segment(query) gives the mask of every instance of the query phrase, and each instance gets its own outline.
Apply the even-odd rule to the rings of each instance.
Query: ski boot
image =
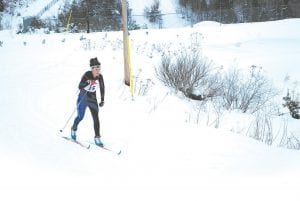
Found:
[[[95,142],[96,145],[102,147],[104,146],[100,138],[100,136],[99,138],[98,136],[94,138]]]
[[[72,129],[71,130],[71,138],[74,140],[76,140],[77,134],[76,136],[76,131]]]

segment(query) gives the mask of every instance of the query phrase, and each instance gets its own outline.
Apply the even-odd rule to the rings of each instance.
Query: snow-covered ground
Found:
[[[200,44],[204,55],[226,68],[236,65],[241,68],[247,68],[251,65],[262,66],[284,94],[287,87],[299,84],[300,40],[299,19],[274,22],[231,25],[222,25],[211,22],[201,23],[194,28],[159,30],[143,30],[131,32],[133,74],[139,78],[136,82],[137,89],[149,78],[153,83],[144,97],[136,94],[133,101],[128,88],[123,85],[122,32],[84,34],[35,34],[16,35],[8,31],[0,31],[0,40],[4,42],[0,50],[0,89],[1,93],[0,106],[0,200],[7,200],[140,200],[237,200],[299,200],[298,190],[299,184],[300,152],[275,146],[268,146],[239,133],[233,128],[242,127],[250,120],[242,114],[233,114],[220,123],[221,128],[217,129],[190,122],[191,102],[169,92],[155,77],[154,67],[158,64],[161,50],[183,48],[193,43]],[[77,96],[77,86],[81,76],[88,69],[89,59],[96,56],[101,60],[106,87],[105,106],[100,109],[101,132],[104,142],[114,147],[121,148],[123,152],[120,156],[92,147],[89,151],[62,139],[59,131],[74,109]],[[88,111],[84,120],[80,125],[78,137],[80,141],[93,141],[92,120]],[[299,134],[298,121],[287,117],[291,131]],[[63,133],[69,136],[70,122]],[[288,74],[290,81],[283,81]],[[79,40],[83,35],[87,40]]]

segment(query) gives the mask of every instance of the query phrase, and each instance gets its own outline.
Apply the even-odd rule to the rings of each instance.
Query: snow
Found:
[[[300,52],[299,40],[300,40],[298,27],[300,22],[299,18],[286,20],[263,23],[240,24],[232,25],[225,25],[213,22],[204,22],[194,26],[199,32],[210,33],[203,36],[205,38],[204,42],[208,44],[208,48],[204,49],[204,54],[220,65],[227,67],[238,65],[240,67],[249,67],[253,65],[261,66],[274,80],[275,84],[282,86],[286,76],[290,77],[292,83],[300,79],[299,74],[295,73],[297,63],[300,63],[300,58],[297,56]],[[223,51],[226,46],[227,51]]]
[[[299,19],[272,22],[230,25],[207,22],[201,23],[192,28],[132,31],[131,36],[133,74],[138,77],[136,88],[140,87],[140,81],[150,79],[153,83],[145,96],[135,96],[133,101],[128,90],[123,84],[122,32],[83,34],[32,34],[16,35],[8,31],[0,31],[0,40],[4,42],[0,50],[1,71],[0,76],[0,156],[1,160],[0,173],[0,200],[7,200],[137,200],[245,200],[299,200],[298,196],[300,158],[299,151],[286,149],[275,145],[269,146],[242,134],[252,118],[239,113],[228,113],[222,120],[218,129],[206,125],[205,115],[199,124],[194,123],[192,102],[185,99],[165,88],[155,77],[154,68],[159,63],[159,57],[164,49],[170,50],[183,48],[198,40],[204,55],[211,59],[218,65],[223,65],[226,69],[235,64],[245,69],[252,65],[262,66],[266,73],[273,78],[284,96],[288,87],[293,86],[299,79],[299,70],[295,65],[299,63],[300,43]],[[100,111],[101,131],[104,143],[117,148],[121,148],[123,153],[119,156],[96,148],[86,150],[77,145],[63,140],[59,131],[74,110],[77,94],[77,87],[80,77],[88,69],[89,59],[97,56],[101,62],[106,87],[105,105]],[[93,141],[93,128],[91,116],[87,110],[85,118],[79,127],[79,141]],[[293,120],[289,118],[289,125],[292,132],[299,133],[298,120]],[[69,136],[70,122],[63,133]],[[286,75],[290,75],[290,81],[284,82]],[[82,35],[88,39],[80,40]]]
[[[52,0],[38,0],[36,1],[27,8],[23,13],[24,16],[36,16],[45,6],[49,4]]]
[[[53,1],[51,0],[24,0],[22,6],[20,6],[16,7],[13,16],[7,13],[4,13],[3,18],[1,22],[4,28],[4,29],[15,30],[19,30],[19,26],[23,24],[23,18],[37,16],[38,13],[50,3]],[[67,3],[72,1],[70,0],[61,0],[57,2],[48,10],[41,16],[40,15],[41,19],[53,18],[57,18],[62,9],[66,2]]]
[[[56,20],[58,16],[62,11],[64,7],[64,6],[67,2],[71,2],[70,0],[66,1],[68,0],[61,0],[56,3],[47,11],[40,17],[43,19],[52,18],[56,18]]]

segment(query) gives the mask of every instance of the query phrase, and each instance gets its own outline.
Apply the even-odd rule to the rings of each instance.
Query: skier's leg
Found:
[[[92,115],[94,124],[95,137],[100,137],[100,123],[98,114],[99,112],[98,104],[96,98],[95,100],[89,101],[88,105]]]
[[[76,131],[79,123],[81,122],[84,117],[86,108],[87,106],[86,96],[84,95],[80,95],[77,100],[77,116],[74,121],[72,128],[72,130]]]

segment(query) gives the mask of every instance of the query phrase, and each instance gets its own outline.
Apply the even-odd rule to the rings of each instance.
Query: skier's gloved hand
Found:
[[[92,85],[91,86],[95,84],[95,81],[93,80],[87,80],[88,85]]]
[[[89,80],[85,81],[85,83],[84,87],[88,86],[92,83],[90,82],[92,81]]]
[[[104,105],[104,101],[101,101],[99,104],[100,107],[103,107]]]

